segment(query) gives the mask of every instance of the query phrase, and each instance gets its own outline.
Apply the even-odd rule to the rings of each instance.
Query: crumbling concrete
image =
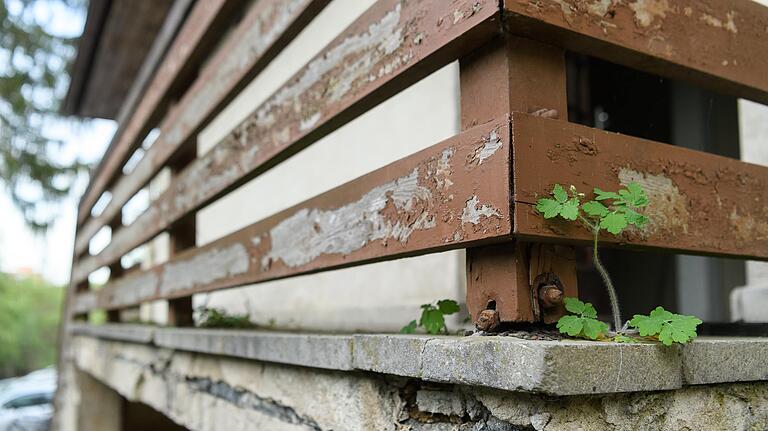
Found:
[[[76,366],[131,400],[146,403],[191,430],[236,430],[255,429],[286,430],[551,430],[651,430],[712,429],[747,430],[768,428],[768,382],[694,386],[670,391],[581,396],[555,396],[505,391],[466,385],[441,384],[371,373],[322,370],[171,350],[149,346],[76,336],[72,344]]]

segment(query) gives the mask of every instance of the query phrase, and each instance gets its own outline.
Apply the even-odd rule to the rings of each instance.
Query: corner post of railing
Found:
[[[467,306],[474,323],[482,330],[493,330],[504,322],[554,322],[563,314],[562,297],[577,296],[576,266],[573,247],[525,242],[511,236],[507,242],[467,249]],[[565,120],[568,116],[565,57],[563,49],[505,34],[460,61],[461,111],[461,130],[518,112]],[[526,160],[511,160],[513,179],[515,163],[526,163]],[[515,196],[509,196],[513,206]]]

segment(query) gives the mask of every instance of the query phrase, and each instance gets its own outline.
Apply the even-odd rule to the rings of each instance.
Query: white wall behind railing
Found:
[[[457,133],[459,129],[458,92],[458,66],[454,62],[353,121],[198,213],[197,220],[198,245],[202,245],[440,141]],[[196,296],[194,304],[225,308],[232,312],[248,312],[257,323],[282,327],[324,330],[396,330],[418,315],[420,304],[444,298],[451,298],[464,302],[464,252],[455,251],[317,274]],[[373,0],[335,0],[199,135],[198,152],[205,153],[372,4]],[[144,308],[144,317],[160,321],[166,320],[162,305]],[[161,249],[167,248],[167,238],[155,242],[155,256],[165,256]]]

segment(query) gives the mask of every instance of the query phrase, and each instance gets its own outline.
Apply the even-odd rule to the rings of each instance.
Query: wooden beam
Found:
[[[553,118],[567,118],[565,55],[562,49],[515,36],[502,37],[460,60],[462,129],[514,111],[520,111]],[[518,322],[551,321],[564,313],[563,305],[558,304],[545,308],[539,306],[538,286],[532,280],[545,272],[560,281],[554,289],[565,290],[569,296],[577,296],[575,259],[562,260],[549,248],[517,241],[507,243],[467,248],[467,307],[470,315],[479,329],[487,331],[495,330],[501,322]],[[536,261],[545,260],[558,262],[545,268],[533,266],[531,247],[535,248]]]
[[[164,264],[123,278],[99,291],[98,298],[79,297],[77,310],[124,307],[151,300],[185,297],[198,293],[309,273],[509,239],[511,234],[510,205],[510,156],[508,118],[504,118],[471,129],[443,142],[391,164],[204,246],[183,252]]]
[[[317,13],[328,4],[328,0],[260,0],[252,8],[236,28],[234,33],[216,53],[180,101],[162,121],[158,138],[130,174],[117,179],[111,191],[111,199],[102,213],[84,224],[81,235],[77,239],[75,245],[77,251],[86,250],[90,240],[103,225],[120,213],[123,206],[162,169],[165,163],[180,152],[182,147],[194,144],[193,138],[284,48]],[[123,140],[138,144],[137,140],[141,135],[136,128],[149,126],[147,118],[148,112],[137,111],[130,123]],[[156,105],[162,95],[157,92],[147,93],[151,103],[146,105],[148,109]],[[118,160],[122,155],[109,153],[108,158]]]
[[[204,206],[272,167],[388,98],[498,34],[498,7],[494,0],[445,2],[441,0],[413,2],[402,0],[383,0],[374,5],[218,144],[184,170],[156,202],[131,225],[122,230],[98,256],[81,260],[73,276],[79,279],[150,239],[186,215]],[[160,158],[152,169],[158,169],[167,161]],[[163,140],[152,147],[174,144]],[[172,150],[162,150],[164,154],[172,154]]]
[[[210,43],[202,43],[205,36],[221,30],[221,25],[231,18],[238,0],[210,0],[203,2],[198,2],[191,11],[167,52],[163,61],[160,65],[127,123],[121,123],[103,159],[95,169],[85,193],[81,199],[78,212],[78,227],[90,217],[92,207],[112,181],[121,171],[123,165],[140,144],[143,136],[155,125],[151,124],[167,107],[169,93],[175,86],[179,86],[180,77],[189,79],[189,75],[194,72],[200,63],[209,53]],[[177,18],[175,13],[170,17]]]
[[[643,230],[630,229],[619,237],[605,233],[600,239],[606,243],[631,248],[651,248],[675,252],[768,260],[768,168],[747,163],[738,160],[590,128],[574,124],[515,113],[512,117],[514,178],[514,207],[515,233],[517,237],[531,240],[586,243],[591,239],[591,232],[577,224],[554,220],[544,220],[533,208],[538,197],[547,196],[555,183],[575,186],[590,197],[592,189],[615,190],[631,181],[641,184],[649,194],[650,204],[644,212],[651,219]]]
[[[765,42],[768,8],[750,0],[722,0],[705,2],[698,0],[653,1],[551,0],[504,0],[505,28],[510,32],[539,40],[648,72],[705,86],[716,91],[768,104],[768,47]]]

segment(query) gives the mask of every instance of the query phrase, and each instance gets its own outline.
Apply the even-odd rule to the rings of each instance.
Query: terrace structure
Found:
[[[55,428],[60,430],[175,429],[207,430],[530,429],[768,429],[768,339],[741,335],[768,335],[762,326],[723,324],[731,319],[768,320],[759,308],[762,264],[745,260],[768,260],[768,114],[768,6],[749,0],[248,0],[164,1],[92,0],[65,109],[72,114],[115,118],[119,126],[80,203],[72,273],[62,326]],[[647,312],[657,305],[704,319],[703,336],[685,347],[560,339],[541,329],[563,315],[562,295],[590,300],[607,318],[610,308],[589,256],[591,233],[582,227],[543,219],[533,205],[557,183],[612,191],[633,182],[641,184],[649,194],[648,226],[604,239],[606,265],[614,270],[624,315]],[[419,314],[419,305],[446,298],[461,301],[461,314],[447,321],[453,335],[399,335],[398,330]],[[256,328],[201,327],[200,309],[247,314]],[[496,335],[462,335],[477,324]]]

